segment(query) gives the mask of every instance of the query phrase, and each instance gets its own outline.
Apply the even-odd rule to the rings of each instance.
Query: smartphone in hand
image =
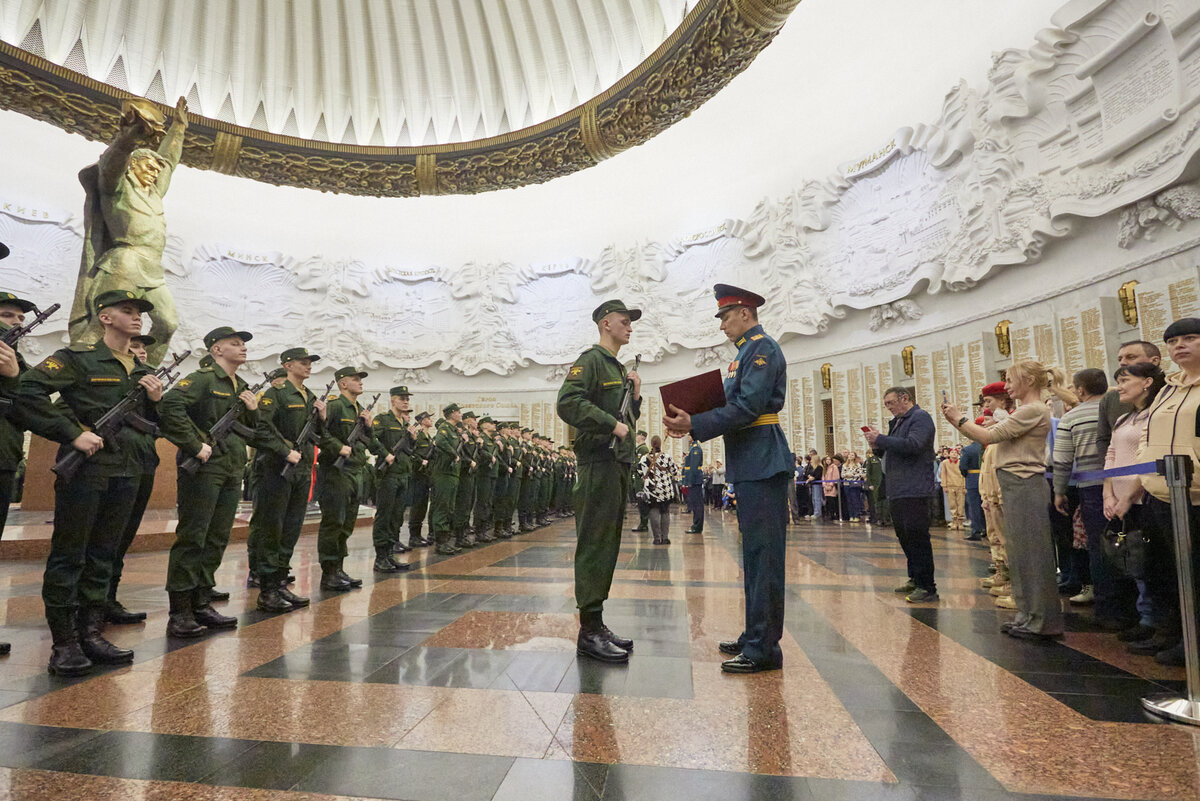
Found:
[[[942,389],[942,402],[944,406],[949,403],[947,390]]]
[[[870,426],[863,425],[865,426],[861,426],[861,431],[864,433],[868,433],[872,430]]]

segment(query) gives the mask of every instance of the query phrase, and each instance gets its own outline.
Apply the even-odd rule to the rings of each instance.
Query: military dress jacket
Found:
[[[461,463],[460,453],[464,445],[459,427],[448,421],[443,421],[434,437],[434,452],[430,464],[430,471],[432,475],[449,476],[458,476]]]
[[[374,436],[379,445],[378,458],[385,461],[388,454],[396,456],[394,462],[385,469],[385,475],[404,478],[412,474],[413,468],[415,441],[408,428],[391,410],[375,417],[372,426]],[[400,453],[396,453],[397,445],[400,445]]]
[[[735,342],[738,352],[723,383],[726,400],[725,406],[692,416],[692,435],[700,443],[723,434],[727,462],[726,483],[762,480],[783,472],[790,474],[794,468],[794,461],[778,420],[778,412],[783,408],[787,389],[786,364],[778,343],[764,332],[761,325],[754,325]]]
[[[94,344],[77,344],[57,351],[36,366],[23,373],[10,410],[14,424],[35,434],[60,443],[59,459],[71,452],[74,439],[87,430],[137,386],[141,377],[153,374],[150,368],[136,359],[130,373],[102,341]],[[155,451],[155,435],[139,431],[127,425],[88,460],[77,476],[87,475],[101,477],[136,476],[145,472],[147,461]],[[139,392],[140,398],[134,412],[152,424],[159,420],[158,405]],[[51,403],[50,396],[57,392],[60,397],[59,403]]]
[[[281,463],[294,448],[296,441],[312,416],[316,395],[305,386],[303,393],[289,381],[280,388],[269,387],[258,401],[257,430],[257,447],[259,458],[266,457]],[[315,443],[311,441],[300,450],[301,456],[300,465],[310,467],[313,463],[315,452]],[[318,435],[324,426],[318,415],[316,426]]]
[[[28,370],[28,366],[20,352],[14,349],[18,364],[18,377],[0,377],[0,472],[16,471],[24,457],[24,438],[23,429],[16,424],[11,413],[13,408],[12,399],[20,385],[21,376]],[[0,334],[8,330],[8,326],[0,325]]]
[[[236,404],[238,422],[253,432],[257,429],[258,411],[247,409],[238,395],[250,387],[240,376],[227,374],[217,363],[211,362],[183,378],[163,396],[160,406],[163,436],[179,448],[178,462],[197,455],[205,443],[213,446],[213,453],[200,469],[204,473],[242,476],[248,459],[246,448],[256,446],[257,435],[245,438],[232,429],[220,444],[210,441],[209,430]]]
[[[419,429],[414,439],[413,473],[423,475],[428,474],[432,462],[434,447],[434,437],[437,431],[419,426]],[[421,464],[426,461],[429,464]]]
[[[681,477],[683,486],[694,486],[703,484],[703,451],[698,443],[694,443],[683,460]]]
[[[500,467],[500,456],[499,447],[496,443],[494,436],[489,436],[485,434],[480,452],[480,468],[481,474],[493,479],[499,477]]]
[[[341,449],[346,445],[351,433],[365,410],[356,401],[352,401],[340,394],[330,398],[327,402],[326,418],[322,436],[319,442],[320,452],[317,459],[321,466],[328,467],[333,466],[339,457]],[[377,448],[371,428],[368,427],[363,438],[354,444],[350,455],[344,464],[347,469],[354,470],[364,467],[368,460],[368,450]]]
[[[609,448],[618,419],[627,371],[617,357],[601,345],[596,344],[580,355],[569,369],[557,398],[557,414],[564,422],[576,428],[577,432],[573,447],[579,463],[616,462],[631,466],[637,461],[634,431],[641,407],[641,399],[631,400],[628,418],[623,421],[631,430],[623,440],[618,440],[615,448]]]

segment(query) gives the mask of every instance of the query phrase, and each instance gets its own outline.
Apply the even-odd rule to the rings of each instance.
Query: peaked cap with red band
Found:
[[[766,301],[763,297],[755,293],[728,284],[717,284],[714,288],[714,294],[718,304],[718,311],[715,317],[720,318],[728,309],[742,306],[752,308],[758,308],[764,305]]]

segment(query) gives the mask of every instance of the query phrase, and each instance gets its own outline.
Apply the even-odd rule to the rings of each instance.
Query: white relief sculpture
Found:
[[[695,352],[694,364],[696,368],[701,369],[715,365],[720,366],[729,360],[729,350],[721,346],[715,346],[713,347],[700,349]]]
[[[565,377],[570,366],[568,363],[561,365],[553,365],[547,368],[545,375],[545,380],[552,384],[561,382]]]
[[[888,328],[895,324],[900,324],[910,321],[919,320],[925,313],[915,301],[904,299],[889,304],[885,304],[871,309],[871,320],[869,325],[870,331],[877,331],[883,328]]]

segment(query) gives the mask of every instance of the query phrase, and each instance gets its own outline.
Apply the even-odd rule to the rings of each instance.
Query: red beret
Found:
[[[1005,397],[1007,394],[1004,387],[1004,382],[995,382],[984,387],[981,391],[981,396],[986,397]]]

